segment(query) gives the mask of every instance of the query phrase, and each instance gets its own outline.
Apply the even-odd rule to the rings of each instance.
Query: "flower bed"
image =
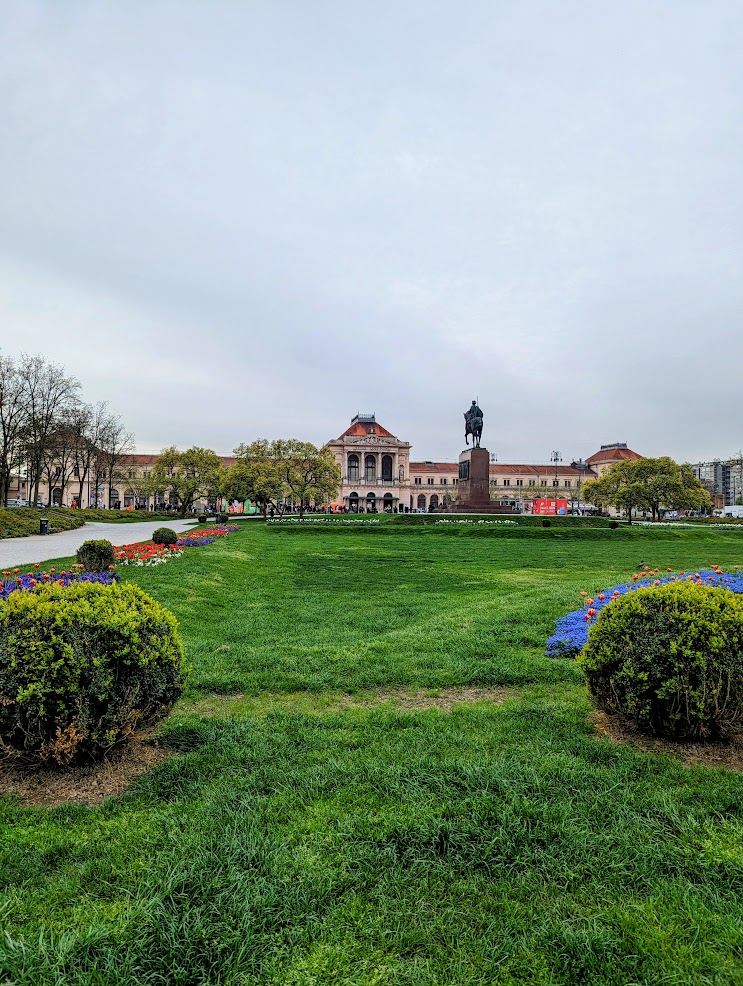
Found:
[[[230,533],[239,530],[239,525],[234,524],[232,525],[221,525],[205,529],[197,529],[179,535],[177,545],[181,547],[201,546],[213,543],[217,539],[227,536]]]
[[[143,567],[150,567],[167,563],[171,559],[179,557],[183,554],[183,550],[179,550],[178,545],[159,545],[149,542],[136,543],[114,548],[115,565]]]
[[[507,519],[492,520],[488,519],[438,519],[434,522],[437,524],[465,524],[488,525],[505,525],[518,526],[518,521]]]
[[[106,585],[119,581],[119,576],[112,571],[97,573],[86,573],[82,565],[73,564],[70,568],[59,572],[54,567],[45,572],[40,570],[40,566],[37,562],[33,567],[33,571],[21,574],[21,568],[3,571],[0,586],[0,599],[7,599],[10,594],[19,591],[30,591],[44,585],[55,585],[65,587],[75,583],[94,583]]]
[[[556,620],[555,631],[547,641],[546,652],[547,657],[575,657],[587,642],[589,627],[596,621],[599,612],[617,598],[627,593],[658,586],[675,581],[685,581],[698,585],[704,585],[726,589],[736,593],[743,593],[743,574],[739,574],[739,566],[735,566],[734,573],[725,572],[717,566],[692,573],[682,572],[675,573],[669,568],[662,577],[658,568],[651,570],[648,565],[641,573],[634,573],[630,582],[617,585],[591,596],[585,591],[581,592],[584,602],[583,607]]]
[[[266,523],[274,526],[313,525],[358,526],[380,525],[380,519],[348,519],[324,517],[318,518],[300,518],[292,517],[290,518],[269,518]]]
[[[179,535],[177,543],[172,545],[158,545],[151,541],[126,545],[114,549],[116,564],[149,567],[164,564],[174,558],[181,557],[186,547],[204,546],[212,543],[219,538],[239,529],[237,525],[223,525],[218,527],[207,529],[198,529]]]

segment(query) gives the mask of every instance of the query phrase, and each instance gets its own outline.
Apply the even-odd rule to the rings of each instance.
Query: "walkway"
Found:
[[[0,539],[0,569],[6,569],[59,558],[73,556],[84,541],[91,539],[106,539],[116,546],[149,540],[153,532],[159,527],[168,526],[178,533],[188,529],[194,522],[194,518],[183,520],[177,519],[165,521],[161,520],[142,523],[87,523],[81,528],[44,536],[40,535],[4,539]]]

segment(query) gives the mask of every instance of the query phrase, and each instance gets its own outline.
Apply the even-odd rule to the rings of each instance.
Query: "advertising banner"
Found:
[[[551,515],[568,515],[568,501],[565,499],[540,499],[532,501],[532,514]]]

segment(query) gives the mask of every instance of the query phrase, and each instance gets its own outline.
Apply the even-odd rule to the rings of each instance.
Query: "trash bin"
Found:
[[[40,528],[39,533],[42,535],[47,535],[49,532],[49,522],[48,518],[42,517],[40,520]]]

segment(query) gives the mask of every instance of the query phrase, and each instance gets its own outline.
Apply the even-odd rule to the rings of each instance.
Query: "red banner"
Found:
[[[568,515],[568,501],[564,499],[550,500],[546,499],[532,500],[532,514],[551,515]]]

